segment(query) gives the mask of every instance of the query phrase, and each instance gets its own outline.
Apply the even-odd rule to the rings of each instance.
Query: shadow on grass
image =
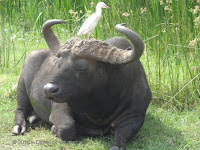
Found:
[[[144,149],[158,150],[161,149],[181,149],[181,144],[182,146],[185,144],[184,137],[180,131],[165,124],[160,120],[160,117],[155,115],[156,114],[148,113],[145,122],[143,126],[137,135],[131,140],[127,143],[127,150]],[[54,148],[65,149],[86,150],[91,149],[98,150],[107,149],[111,146],[113,141],[113,137],[108,136],[90,137],[79,137],[76,141],[68,142],[67,142],[63,144],[61,140],[55,137],[50,131],[51,127],[42,122],[40,122],[38,126],[34,129],[29,128],[28,126],[27,131],[24,136],[11,136],[11,141],[15,140],[20,141],[27,140],[39,142],[44,142],[42,143],[32,144],[28,146],[40,148],[48,147],[49,149]],[[57,141],[56,142],[56,144],[53,144],[43,143],[51,140]],[[18,145],[18,146],[22,147],[21,146],[25,147],[27,145]],[[8,147],[10,148],[16,145],[11,145]]]
[[[181,146],[185,145],[186,143],[182,134],[181,131],[163,123],[160,119],[160,117],[150,113],[148,113],[144,124],[137,135],[129,141],[127,142],[126,147],[127,145],[127,150],[133,150],[137,149],[138,150],[142,149],[147,150],[160,150],[179,149],[183,148]],[[85,143],[89,140],[97,141],[103,144],[104,149],[109,149],[109,148],[112,144],[113,140],[113,136],[102,136],[98,137],[88,138],[90,137],[82,138],[78,139],[77,142]]]
[[[160,150],[169,149],[177,149],[181,148],[181,144],[185,144],[184,137],[181,132],[179,130],[169,126],[169,125],[163,123],[160,119],[160,117],[155,115],[151,113],[147,113],[146,118],[146,119],[143,126],[140,130],[138,134],[130,141],[127,144],[127,149],[145,149],[157,150],[162,149]]]

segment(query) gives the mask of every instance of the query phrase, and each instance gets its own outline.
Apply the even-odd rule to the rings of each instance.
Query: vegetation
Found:
[[[153,99],[149,110],[147,116],[146,122],[140,133],[128,145],[129,148],[135,147],[138,149],[196,149],[200,147],[199,137],[200,109],[200,35],[200,0],[131,0],[127,1],[123,0],[104,0],[105,3],[113,9],[103,10],[103,16],[95,30],[92,37],[97,39],[102,40],[115,36],[121,36],[114,28],[117,23],[126,23],[127,27],[135,31],[144,39],[145,47],[144,53],[140,60],[144,66],[153,95]],[[67,25],[58,25],[53,28],[56,33],[63,43],[68,39],[76,35],[77,32],[86,17],[95,11],[95,7],[98,1],[81,0],[0,0],[0,84],[0,113],[3,114],[0,123],[0,138],[2,138],[0,145],[4,148],[14,148],[18,149],[19,145],[13,145],[10,140],[10,130],[14,124],[13,120],[14,116],[13,112],[16,106],[16,90],[17,82],[23,63],[24,58],[33,50],[47,47],[41,33],[41,29],[42,25],[46,20],[54,18],[67,20]],[[70,143],[66,145],[60,144],[56,144],[57,149],[75,149],[107,149],[111,142],[104,137],[99,138],[86,138],[80,139],[80,142]],[[38,130],[30,130],[31,133],[24,136],[12,137],[12,140],[22,140],[29,139],[35,141],[38,139],[38,134],[40,134],[40,140],[57,139],[49,132],[48,128],[41,124]],[[45,148],[45,144],[41,145],[31,144],[31,148],[40,149]]]
[[[190,109],[198,106],[200,94],[199,87],[199,82],[200,77],[199,72],[200,65],[199,30],[200,13],[199,0],[188,1],[186,0],[167,0],[139,1],[133,0],[129,1],[117,0],[106,0],[105,3],[113,8],[110,10],[103,10],[103,16],[96,29],[93,37],[101,40],[121,34],[116,32],[114,26],[119,23],[126,22],[128,27],[136,31],[144,40],[146,46],[144,54],[141,60],[145,68],[154,97],[153,103],[159,104],[163,107],[172,107],[180,109],[178,110]],[[69,37],[76,36],[77,31],[87,15],[95,11],[96,1],[91,5],[90,1],[86,1],[77,0],[73,1],[35,0],[31,1],[19,0],[5,1],[0,1],[1,18],[1,38],[0,71],[3,73],[13,72],[19,74],[24,58],[29,52],[39,48],[47,47],[40,32],[42,24],[47,20],[53,18],[68,20],[67,25],[60,26],[56,26],[55,30],[64,43]]]

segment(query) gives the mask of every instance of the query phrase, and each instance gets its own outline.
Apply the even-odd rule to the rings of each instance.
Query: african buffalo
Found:
[[[70,39],[65,44],[61,44],[52,30],[51,26],[64,23],[64,21],[55,19],[45,22],[42,29],[44,37],[50,49],[43,49],[34,51],[29,54],[25,60],[20,78],[19,79],[17,93],[17,107],[15,111],[15,125],[12,132],[16,135],[25,133],[26,129],[26,120],[30,115],[29,119],[31,126],[40,119],[46,123],[52,126],[51,131],[64,141],[73,140],[79,135],[96,136],[103,134],[114,134],[114,143],[109,150],[125,149],[125,143],[136,134],[143,125],[147,108],[151,100],[151,93],[142,64],[139,59],[143,52],[144,47],[143,42],[139,36],[134,32],[120,24],[116,25],[116,30],[126,36],[132,43],[134,47],[126,40],[121,37],[116,37],[108,39],[103,42],[94,39],[84,40],[77,38]]]

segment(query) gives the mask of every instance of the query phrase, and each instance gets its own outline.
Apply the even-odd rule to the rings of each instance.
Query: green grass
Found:
[[[0,123],[0,143],[1,149],[53,149],[82,150],[97,150],[108,149],[112,143],[113,137],[105,137],[101,136],[96,138],[86,137],[79,137],[76,141],[64,143],[59,139],[54,136],[51,132],[49,127],[43,123],[34,129],[28,128],[26,135],[13,136],[11,132],[14,125],[14,111],[16,107],[16,86],[18,75],[11,75],[13,74],[5,75],[0,74],[0,81],[1,85],[0,90],[0,99],[1,97],[0,106],[0,112],[1,116]],[[139,133],[132,140],[127,143],[127,149],[134,150],[132,149],[157,150],[185,150],[192,149],[196,150],[200,148],[200,109],[196,110],[180,112],[176,110],[175,111],[163,109],[158,106],[151,104],[148,110],[145,122]]]
[[[145,68],[150,86],[153,92],[153,103],[158,104],[165,108],[177,109],[181,111],[185,109],[191,110],[200,104],[200,91],[199,87],[200,73],[200,51],[199,42],[200,38],[198,21],[199,13],[195,13],[195,10],[200,11],[195,7],[199,5],[197,1],[177,0],[172,0],[171,4],[169,0],[162,2],[157,0],[149,1],[140,1],[132,0],[128,1],[120,0],[116,1],[112,0],[109,1],[105,0],[104,2],[113,9],[103,10],[103,16],[95,30],[92,37],[101,40],[115,36],[120,34],[116,32],[114,26],[119,23],[125,22],[129,28],[137,32],[144,40],[145,46],[145,50],[141,60]],[[0,1],[1,22],[0,29],[1,33],[0,40],[1,49],[0,54],[0,73],[14,73],[18,74],[22,67],[23,61],[27,54],[36,49],[47,47],[41,34],[41,26],[47,19],[57,18],[69,21],[67,25],[58,25],[53,28],[63,43],[68,39],[76,35],[79,28],[86,17],[84,14],[94,12],[97,1],[93,1],[95,6],[90,5],[91,1],[87,0],[82,1],[78,0],[74,1],[56,1],[50,0],[46,1],[32,0],[34,1],[15,0],[11,1]],[[142,13],[141,9],[145,10]]]

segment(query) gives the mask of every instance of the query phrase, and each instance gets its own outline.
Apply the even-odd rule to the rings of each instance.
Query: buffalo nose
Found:
[[[56,85],[51,83],[47,83],[44,87],[44,91],[47,98],[52,98],[52,94],[53,94],[59,91],[59,89]]]

